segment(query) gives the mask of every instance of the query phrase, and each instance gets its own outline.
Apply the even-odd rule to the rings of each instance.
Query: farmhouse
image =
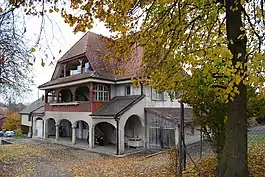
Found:
[[[178,125],[180,117],[180,104],[177,98],[171,101],[168,94],[164,92],[160,93],[155,91],[152,87],[145,85],[137,87],[132,86],[132,77],[136,76],[140,66],[140,57],[142,54],[142,50],[135,50],[130,60],[123,64],[113,61],[108,62],[101,59],[107,53],[106,42],[107,38],[91,32],[87,32],[84,36],[63,55],[58,61],[51,80],[39,86],[40,89],[45,91],[43,111],[43,115],[36,116],[32,117],[32,126],[33,137],[37,137],[53,139],[57,141],[70,141],[73,145],[86,142],[84,143],[90,148],[99,148],[103,151],[105,146],[113,149],[113,153],[119,155],[126,153],[129,149],[138,148],[158,148],[171,146],[178,143]],[[192,119],[192,110],[185,104],[185,129],[187,136],[196,141],[197,132],[193,130],[191,125]],[[124,75],[115,74],[114,69],[120,69],[124,71]]]

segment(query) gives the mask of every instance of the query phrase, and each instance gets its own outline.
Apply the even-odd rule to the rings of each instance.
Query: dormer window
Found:
[[[86,58],[77,59],[69,61],[64,63],[60,63],[57,67],[56,69],[58,74],[58,77],[64,77],[73,75],[82,73],[86,73],[92,71],[93,71],[93,69],[89,62]]]
[[[109,91],[107,86],[99,84],[100,85],[97,85],[95,86],[93,92],[94,90],[94,101],[108,101],[109,99]]]

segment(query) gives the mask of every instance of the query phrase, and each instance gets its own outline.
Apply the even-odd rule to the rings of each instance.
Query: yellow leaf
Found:
[[[31,48],[31,52],[35,52],[37,50],[35,48]]]
[[[45,65],[45,63],[42,58],[41,62],[41,66],[44,67]]]

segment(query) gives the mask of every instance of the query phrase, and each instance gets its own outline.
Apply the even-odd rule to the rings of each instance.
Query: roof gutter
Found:
[[[60,84],[53,85],[49,86],[43,86],[43,87],[41,86],[37,87],[41,90],[45,90],[50,89],[63,87],[70,86],[74,85],[81,84],[89,82],[103,83],[108,84],[115,84],[115,82],[114,81],[104,80],[96,79],[92,78],[88,78],[88,79],[79,80],[71,82],[67,82]]]
[[[47,86],[42,86],[41,84],[38,88],[41,90],[44,90],[49,89],[62,87],[75,85],[77,84],[81,84],[89,82],[93,82],[109,84],[125,84],[132,83],[132,82],[131,78],[119,80],[118,81],[107,79],[98,79],[93,77],[89,77],[91,78],[77,80],[68,82],[66,82],[58,84],[51,85]]]
[[[117,116],[116,114],[114,118],[116,122],[116,155],[119,155],[119,148],[120,150],[119,145],[119,138],[120,140],[119,135],[119,120],[120,120]]]

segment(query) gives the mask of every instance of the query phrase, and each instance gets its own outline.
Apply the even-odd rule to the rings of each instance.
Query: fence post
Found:
[[[182,146],[182,140],[181,136],[182,130],[179,122],[178,126],[179,132],[179,139],[178,143],[179,153],[179,158],[178,162],[179,160],[178,167],[179,165],[178,170],[178,177],[182,177],[182,149],[183,151]]]
[[[184,135],[184,105],[182,101],[180,103],[181,110],[179,128],[179,171],[178,173],[179,177],[182,177],[182,172],[186,165],[185,164],[186,162],[185,157],[184,153],[185,155],[184,140],[185,142]]]
[[[202,143],[203,143],[202,140],[203,142],[202,135],[202,127],[200,130],[200,160],[202,157],[202,150],[203,146]]]

